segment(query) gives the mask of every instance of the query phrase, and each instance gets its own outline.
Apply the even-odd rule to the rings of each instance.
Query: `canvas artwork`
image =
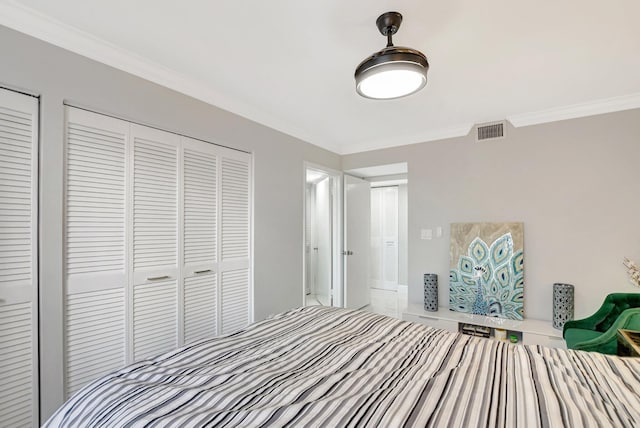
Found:
[[[453,223],[451,227],[450,310],[520,320],[524,318],[524,265],[523,246],[524,238],[523,223]]]

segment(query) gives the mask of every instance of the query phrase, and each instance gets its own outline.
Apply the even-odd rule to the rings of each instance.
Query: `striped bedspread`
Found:
[[[516,345],[455,334],[366,312],[331,308],[308,307],[293,310],[254,324],[235,334],[199,342],[153,359],[141,361],[91,383],[76,394],[46,423],[45,427],[100,427],[303,426],[326,427],[358,426],[375,427],[429,426],[442,427],[538,427],[640,426],[640,361],[580,352]]]

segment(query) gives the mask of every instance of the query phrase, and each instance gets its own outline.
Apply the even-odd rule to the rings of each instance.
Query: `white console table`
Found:
[[[421,304],[409,304],[402,316],[403,320],[415,322],[453,332],[459,332],[461,324],[469,324],[496,329],[496,328],[518,333],[522,340],[517,343],[532,345],[542,345],[557,348],[567,348],[562,335],[562,331],[553,328],[550,321],[545,321],[533,319],[526,319],[521,321],[456,312],[442,307],[436,312],[425,311]]]

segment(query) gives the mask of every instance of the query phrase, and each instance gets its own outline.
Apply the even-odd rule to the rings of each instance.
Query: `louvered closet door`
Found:
[[[251,220],[251,155],[233,150],[221,149],[219,178],[220,182],[220,260],[218,268],[221,291],[221,333],[230,333],[246,326],[252,319],[252,298],[250,286]]]
[[[37,212],[38,102],[36,98],[0,89],[0,394],[0,425],[9,427],[26,426],[38,426],[38,415],[37,268]]]
[[[131,124],[131,136],[133,143],[133,189],[132,238],[133,260],[133,301],[132,314],[133,324],[132,351],[134,360],[152,357],[175,348],[178,344],[178,209],[180,137],[174,134]]]
[[[184,343],[190,343],[196,340],[216,336],[218,324],[217,251],[217,232],[218,162],[217,149],[215,145],[183,137],[183,201],[184,211],[183,224],[184,326]]]
[[[126,142],[129,126],[126,122],[78,109],[67,107],[66,152],[65,238],[66,268],[65,335],[66,391],[67,397],[89,382],[102,375],[125,365],[125,311],[127,276],[126,247]]]

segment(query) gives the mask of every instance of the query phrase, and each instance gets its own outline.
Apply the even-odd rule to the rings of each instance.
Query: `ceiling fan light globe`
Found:
[[[393,99],[408,96],[422,89],[427,84],[426,68],[419,64],[411,62],[405,62],[395,61],[377,65],[362,72],[356,76],[356,89],[357,93],[364,97],[374,99]]]

